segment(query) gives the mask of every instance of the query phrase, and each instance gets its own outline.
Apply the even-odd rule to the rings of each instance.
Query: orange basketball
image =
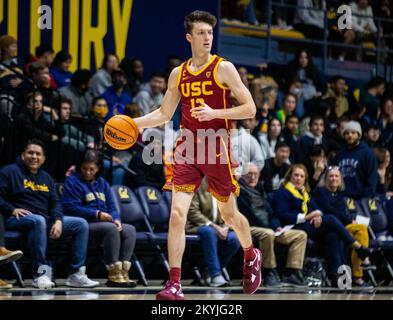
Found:
[[[139,133],[138,127],[135,122],[131,117],[124,115],[115,115],[109,119],[106,123],[104,127],[104,137],[108,144],[115,149],[120,150],[125,150],[130,148],[137,140]]]

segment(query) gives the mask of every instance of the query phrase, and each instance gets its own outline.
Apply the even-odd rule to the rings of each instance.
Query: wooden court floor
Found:
[[[243,295],[241,286],[233,286],[225,288],[217,288],[190,286],[183,285],[183,291],[187,300],[291,300],[393,300],[393,287],[378,287],[371,290],[364,290],[356,288],[346,291],[333,288],[270,288],[262,287],[253,295]],[[139,286],[132,289],[126,289],[108,288],[104,286],[92,289],[73,289],[63,286],[63,280],[57,281],[58,287],[50,290],[39,290],[34,288],[27,282],[25,288],[20,288],[16,287],[9,290],[0,290],[0,300],[154,300],[157,292],[162,288],[161,284],[156,282],[147,287]],[[102,279],[101,283],[106,282]]]

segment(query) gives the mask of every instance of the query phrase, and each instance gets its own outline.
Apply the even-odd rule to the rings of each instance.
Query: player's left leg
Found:
[[[237,207],[236,196],[231,192],[227,202],[218,201],[218,207],[221,215],[226,224],[232,228],[235,231],[238,238],[244,251],[244,262],[243,271],[244,275],[243,280],[243,288],[245,293],[252,294],[259,288],[262,280],[261,274],[262,262],[262,255],[259,249],[253,248],[251,233],[249,224],[247,220],[239,211]]]

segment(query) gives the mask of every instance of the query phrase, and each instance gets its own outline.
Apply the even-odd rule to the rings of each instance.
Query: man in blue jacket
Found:
[[[88,226],[85,220],[72,217],[63,217],[62,208],[57,193],[54,181],[48,173],[41,168],[45,161],[45,147],[40,140],[33,139],[28,141],[24,148],[21,156],[17,160],[15,164],[8,165],[0,170],[0,211],[7,217],[6,228],[10,230],[14,230],[28,233],[28,240],[33,260],[34,275],[33,286],[43,289],[47,289],[54,286],[50,276],[51,270],[47,263],[46,256],[47,239],[48,235],[52,239],[59,239],[64,236],[72,238],[73,251],[69,277],[66,282],[66,286],[77,287],[96,287],[99,283],[91,280],[86,276],[84,264],[86,257],[88,237]]]
[[[378,178],[377,170],[378,170],[376,157],[366,143],[361,141],[362,131],[360,124],[355,121],[348,122],[344,128],[344,136],[346,143],[345,147],[337,153],[335,162],[337,163],[343,176],[345,185],[345,195],[351,198],[358,199],[365,197],[370,197],[375,195]]]

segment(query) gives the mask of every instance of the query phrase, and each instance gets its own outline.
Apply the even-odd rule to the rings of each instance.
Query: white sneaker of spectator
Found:
[[[84,266],[79,269],[79,271],[69,276],[67,280],[66,281],[66,286],[70,287],[85,288],[91,288],[95,287],[99,285],[99,282],[90,280],[87,276],[86,273],[86,267]]]
[[[387,241],[387,239],[386,235],[381,235],[379,236],[378,236],[377,240],[380,241]]]
[[[228,283],[221,274],[220,275],[213,277],[210,284],[210,287],[224,287],[228,285]]]
[[[33,280],[32,285],[37,288],[44,290],[53,288],[55,285],[55,283],[51,281],[51,279],[46,275],[41,275]]]

